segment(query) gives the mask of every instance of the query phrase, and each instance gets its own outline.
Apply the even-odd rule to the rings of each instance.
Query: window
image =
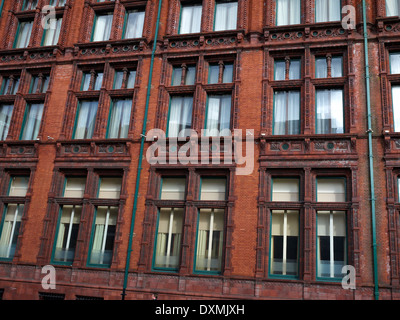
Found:
[[[335,134],[344,133],[344,119],[343,96],[343,90],[339,89],[321,89],[316,91],[316,134]]]
[[[120,99],[118,100],[114,100],[111,107],[110,111],[108,131],[107,134],[107,138],[127,138],[128,134],[132,104],[132,99]]]
[[[22,8],[22,11],[31,10],[37,9],[36,8],[38,4],[38,0],[24,0]]]
[[[3,76],[2,80],[2,84],[0,90],[0,95],[14,95],[17,93],[19,86],[20,78],[17,76],[12,75],[7,77]]]
[[[42,46],[50,46],[57,45],[58,42],[61,29],[62,22],[62,18],[58,18],[56,19],[50,20],[50,26],[49,28],[44,30],[42,41]]]
[[[23,176],[15,176],[11,178],[8,194],[9,197],[19,197],[22,199],[16,203],[6,203],[0,227],[0,259],[10,259],[14,256],[16,248],[18,236],[23,214],[25,197],[28,189],[29,177]]]
[[[75,255],[76,244],[79,230],[80,218],[81,220],[82,206],[80,205],[63,205],[60,212],[59,217],[57,230],[56,234],[56,238],[55,249],[53,257],[53,261],[58,262],[62,262],[71,264],[73,262]]]
[[[399,100],[400,94],[400,86],[396,85],[394,86],[392,86],[392,98],[393,110],[394,130],[396,132],[400,132],[400,98]]]
[[[167,137],[181,137],[186,136],[187,132],[185,132],[185,129],[190,129],[192,124],[192,119],[193,97],[191,96],[173,96],[171,98],[169,114]]]
[[[111,13],[101,14],[95,16],[93,29],[92,36],[92,41],[106,41],[110,39],[111,30],[112,26],[113,14],[111,11]]]
[[[315,0],[315,7],[316,5],[315,12],[315,17],[316,22],[320,22],[337,21],[341,20],[341,1],[339,0]]]
[[[299,201],[299,180],[294,178],[275,178],[271,181],[273,181],[272,186],[272,201],[286,201],[290,202],[295,201]]]
[[[217,2],[215,8],[215,12],[214,31],[233,30],[237,29],[237,22],[238,2],[236,1],[234,2]]]
[[[317,202],[346,202],[346,182],[345,178],[338,177],[340,178],[317,178]]]
[[[14,44],[14,48],[26,48],[29,44],[31,33],[32,31],[33,21],[21,21],[18,26]]]
[[[301,24],[301,0],[276,0],[276,22],[277,26],[286,25]]]
[[[391,53],[390,56],[390,73],[393,74],[399,74],[400,72],[400,53]]]
[[[38,135],[41,123],[43,112],[43,103],[36,103],[34,104],[27,104],[25,112],[24,120],[21,133],[20,140],[35,140]]]
[[[225,210],[221,208],[200,208],[198,213],[196,246],[195,269],[196,272],[205,272],[220,273],[222,269],[224,235],[225,217]],[[222,201],[226,200],[226,179],[217,177],[213,178],[205,177],[201,179],[200,200],[205,201]]]
[[[90,70],[90,72],[84,72],[82,78],[82,80],[81,91],[98,90],[100,90],[102,85],[103,79],[103,72],[97,72],[94,70]]]
[[[317,276],[321,278],[336,278],[340,279],[343,277],[342,268],[346,263],[346,213],[343,211],[317,211]]]
[[[179,261],[181,245],[181,241],[183,222],[184,211],[183,208],[161,208],[159,211],[156,242],[154,268],[162,268],[177,269],[179,265]]]
[[[293,80],[300,79],[301,75],[301,61],[297,59],[292,59],[288,58],[284,60],[276,60],[274,64],[274,80],[278,81],[285,80]]]
[[[90,139],[93,135],[96,116],[97,113],[98,101],[92,100],[94,101],[82,101],[79,103],[75,125],[73,139]]]
[[[1,105],[0,106],[0,140],[6,140],[11,121],[11,119],[13,111],[13,105],[7,104],[3,104]]]
[[[386,16],[398,16],[399,14],[399,1],[397,0],[386,0]]]
[[[65,5],[66,1],[67,0],[50,0],[50,6],[61,7]]]
[[[181,246],[181,240],[183,224],[184,212],[184,208],[160,208],[158,214],[157,230],[155,244],[155,254],[153,264],[153,268],[171,269],[176,270],[179,265],[179,261]],[[176,201],[185,199],[186,179],[181,177],[163,177],[161,182],[160,199],[163,200],[171,200]]]
[[[29,92],[32,93],[44,93],[47,91],[49,83],[50,78],[49,75],[37,74],[39,75],[33,75],[31,81],[31,86]]]
[[[134,70],[130,70],[126,68],[125,68],[121,70],[116,70],[114,76],[114,80],[113,89],[130,89],[134,88],[136,76],[136,71]]]
[[[195,65],[190,65],[182,64],[182,65],[178,67],[178,66],[173,67],[172,82],[172,86],[189,85],[195,85],[196,67]]]
[[[289,135],[300,134],[300,92],[296,91],[276,91],[274,94],[274,112],[273,135]]]
[[[162,200],[184,200],[185,198],[186,179],[184,178],[163,178],[162,181],[162,185],[161,189],[160,198]]]
[[[271,215],[271,231],[270,254],[271,258],[270,267],[270,275],[291,276],[298,276],[298,256],[299,234],[299,212],[296,210],[272,210]]]
[[[205,134],[208,136],[228,136],[232,133],[230,132],[231,124],[231,105],[232,99],[230,94],[226,94],[222,95],[210,95],[208,98],[207,113],[206,117]]]
[[[88,263],[91,265],[96,265],[108,267],[110,266],[112,260],[118,213],[119,209],[117,205],[102,205],[96,207],[94,218],[94,224],[92,228],[90,249],[90,253],[88,259]],[[98,194],[98,199],[108,199],[108,201],[118,200],[120,196],[122,179],[113,177],[100,177],[100,184]]]
[[[134,10],[129,10],[126,14],[126,19],[124,31],[123,35],[123,39],[140,38],[142,37],[143,31],[145,13],[144,11]]]
[[[317,57],[316,60],[316,68],[315,66],[316,74],[316,78],[341,77],[343,76],[343,66],[342,57],[338,56],[331,56],[329,55],[325,57]]]
[[[67,177],[65,183],[64,193],[63,194],[64,198],[83,198],[84,196],[86,182],[86,178],[84,177]]]
[[[200,32],[201,25],[202,7],[201,5],[183,5],[181,9],[181,18],[180,23],[179,34],[197,33]]]
[[[226,83],[232,83],[233,81],[233,63],[225,63],[222,61],[218,62],[220,63],[210,63],[209,67],[208,82],[209,84]]]

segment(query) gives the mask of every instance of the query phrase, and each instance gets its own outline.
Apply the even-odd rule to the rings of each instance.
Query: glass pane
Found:
[[[223,2],[221,3],[216,3],[215,14],[214,31],[233,30],[237,28],[237,20],[238,2]]]
[[[99,191],[98,198],[114,199],[118,199],[120,198],[120,194],[122,182],[122,178],[116,177],[102,177],[100,180],[100,186]]]
[[[229,83],[233,82],[233,64],[224,64],[223,81],[223,83]]]
[[[113,251],[116,227],[117,218],[118,214],[118,207],[99,206],[96,210],[96,218],[94,226],[93,235],[91,246],[90,259],[90,264],[111,265]]]
[[[129,129],[130,119],[132,104],[132,99],[125,99],[123,100],[115,100],[113,103],[110,116],[108,134],[108,138],[121,138],[119,139],[127,138]]]
[[[298,257],[299,218],[299,212],[295,210],[275,210],[272,212],[271,229],[271,274],[282,275],[297,275],[298,271],[297,261]]]
[[[289,75],[289,79],[291,80],[300,79],[301,75],[301,65],[300,60],[291,60],[290,62]]]
[[[5,258],[12,258],[14,255],[16,247],[21,221],[22,216],[24,209],[24,204],[7,204],[6,207],[6,212],[4,217],[3,224],[2,228],[0,232],[0,257]]]
[[[231,105],[232,99],[231,95],[213,95],[208,97],[207,112],[207,119],[205,133],[206,136],[228,136],[232,133],[230,131]]]
[[[182,137],[187,135],[186,129],[190,129],[192,122],[192,117],[193,97],[189,96],[185,97],[176,96],[171,98],[169,114],[168,137]]]
[[[182,67],[174,67],[173,69],[172,82],[172,86],[177,86],[181,85],[182,79]]]
[[[331,76],[334,77],[342,77],[343,75],[342,57],[332,57],[331,66]]]
[[[316,78],[327,78],[328,75],[327,70],[327,61],[325,57],[321,58],[316,58],[316,67],[315,65]]]
[[[8,195],[10,196],[14,196],[25,197],[28,189],[29,177],[25,176],[15,176],[11,178],[11,183]]]
[[[73,262],[78,234],[82,208],[81,206],[63,205],[60,221],[58,228],[58,233],[56,241],[56,246],[54,256],[54,261],[69,262]]]
[[[154,264],[155,267],[164,268],[177,268],[179,265],[179,261],[181,245],[181,239],[184,213],[182,208],[162,208],[159,213],[158,228],[156,242],[156,252]]]
[[[218,64],[214,64],[209,66],[209,75],[208,79],[210,84],[214,84],[218,83],[219,77],[219,66]]]
[[[399,74],[400,72],[400,53],[393,53],[391,54],[390,55],[390,70],[391,74]]]
[[[317,202],[346,202],[346,182],[344,178],[318,178],[317,181]]]
[[[186,180],[185,178],[163,178],[162,181],[161,192],[160,199],[165,200],[184,200],[185,198]]]
[[[19,25],[17,38],[15,47],[18,48],[26,48],[29,44],[31,33],[32,29],[33,21],[27,21],[25,22],[21,22]]]
[[[67,177],[66,180],[65,185],[64,192],[63,196],[67,198],[83,198],[84,196],[86,181],[86,177]]]
[[[399,15],[399,11],[398,2],[397,0],[386,0],[386,16],[397,16]]]
[[[279,178],[274,178],[273,181],[272,188],[273,186],[272,195],[272,201],[299,201],[299,179]]]
[[[319,211],[317,214],[317,236],[318,240],[317,263],[318,277],[337,278],[341,278],[344,276],[341,272],[342,267],[346,264],[346,216],[345,212],[339,211]]]
[[[274,135],[291,135],[300,133],[300,93],[296,91],[291,91],[287,92],[275,92],[274,97]]]
[[[197,250],[196,253],[196,271],[210,271],[217,272],[221,271],[222,266],[223,250],[224,226],[224,209],[200,209],[198,224],[197,240],[196,245]]]
[[[394,131],[396,132],[400,132],[400,99],[397,97],[400,97],[400,86],[393,86],[392,89],[392,97],[393,111]]]
[[[333,134],[344,133],[344,125],[343,94],[343,90],[339,90],[333,89],[331,90],[316,90],[316,105],[317,111],[316,134]]]
[[[201,5],[194,5],[192,6],[183,6],[181,9],[181,13],[180,28],[179,33],[182,34],[192,33],[196,33],[200,32],[201,25],[202,7]]]
[[[110,39],[111,29],[112,25],[113,13],[108,13],[108,14],[96,16],[95,20],[95,24],[93,32],[93,41],[106,41]]]
[[[285,61],[275,61],[274,68],[274,80],[278,81],[285,80],[286,66],[286,65]]]
[[[75,130],[74,139],[89,139],[92,137],[94,129],[95,119],[96,118],[98,102],[96,101],[84,101],[80,103],[77,117]]]
[[[300,24],[301,12],[301,0],[276,0],[276,22],[278,26],[283,25],[285,25]]]
[[[7,137],[11,121],[11,119],[13,111],[13,105],[0,105],[0,140],[5,140]]]
[[[133,10],[128,12],[127,16],[127,20],[125,28],[125,33],[123,39],[140,38],[142,37],[143,29],[144,22],[145,12],[137,11],[138,10]]]
[[[43,104],[33,104],[28,106],[27,106],[21,138],[21,140],[35,140],[37,137],[40,128],[43,111]]]
[[[200,200],[218,201],[222,201],[226,200],[226,178],[202,178],[201,181],[201,185]]]

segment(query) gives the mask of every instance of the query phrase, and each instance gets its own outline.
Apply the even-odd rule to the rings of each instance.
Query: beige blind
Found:
[[[317,179],[317,202],[346,202],[345,185],[345,179],[327,179]]]
[[[120,196],[121,187],[122,179],[118,178],[102,177],[100,182],[100,186],[98,198],[114,199],[118,199]]]
[[[96,220],[95,224],[98,225],[105,225],[108,218],[108,225],[116,225],[118,212],[118,207],[117,207],[98,206],[100,207],[97,207]]]
[[[181,234],[182,232],[183,220],[183,208],[162,208],[161,210],[160,208],[160,213],[158,229],[158,233],[169,233],[170,224],[172,219],[172,229],[171,233],[176,234]]]
[[[202,179],[200,200],[226,200],[226,179],[224,178],[204,178]]]
[[[68,177],[67,179],[65,188],[64,193],[64,197],[73,198],[83,198],[85,190],[86,178],[82,177]]]
[[[272,201],[299,201],[299,180],[297,179],[273,179],[273,184]]]
[[[271,233],[274,237],[275,235],[280,236],[284,236],[284,228],[286,224],[286,236],[299,236],[299,212],[295,210],[273,210],[272,213],[272,228]]]
[[[82,208],[81,206],[75,206],[75,207],[71,205],[64,205],[62,210],[61,223],[64,223],[69,224],[71,220],[72,212],[74,212],[72,222],[74,224],[79,224]]]
[[[9,192],[9,196],[19,196],[23,197],[26,196],[26,195],[28,188],[29,177],[23,176],[19,176],[17,177],[13,177],[11,182],[11,186]]]
[[[161,197],[162,200],[183,200],[185,199],[185,195],[186,179],[184,178],[163,178],[162,180]]]
[[[346,237],[346,221],[345,212],[341,211],[318,211],[318,236],[330,236],[331,234],[330,232],[332,227],[332,236],[339,236]]]
[[[211,223],[213,223],[213,231],[223,231],[224,225],[224,210],[222,209],[200,209],[199,224],[199,230],[211,230]],[[212,212],[213,213],[213,217],[211,220]]]

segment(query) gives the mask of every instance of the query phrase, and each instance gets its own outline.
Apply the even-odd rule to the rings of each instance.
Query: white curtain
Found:
[[[172,84],[174,86],[180,86],[182,81],[182,67],[174,67],[173,71]]]
[[[345,179],[339,178],[341,179],[334,179],[325,178],[317,180],[317,202],[346,202],[346,188]]]
[[[399,15],[399,11],[398,0],[386,0],[386,16],[397,16]]]
[[[216,4],[216,8],[214,26],[214,31],[231,30],[233,30],[237,28],[237,19],[238,3],[236,2],[229,2],[225,3],[218,3]]]
[[[343,75],[342,57],[332,57],[331,64],[331,77],[342,77]]]
[[[112,257],[112,251],[114,240],[114,235],[112,230],[115,230],[116,221],[117,217],[118,209],[117,207],[98,207],[97,209],[94,234],[94,237],[92,241],[92,248],[90,256],[90,264],[110,264]]]
[[[129,70],[127,85],[127,89],[131,89],[134,88],[136,76],[136,71],[132,71],[134,70],[130,71]]]
[[[130,118],[131,111],[132,101],[131,99],[127,99],[123,100],[118,100],[113,102],[112,110],[110,117],[110,125],[108,134],[108,138],[127,138],[128,134]]]
[[[157,236],[155,264],[156,267],[167,268],[177,268],[179,264],[180,251],[181,245],[181,238],[183,223],[183,209],[179,208],[164,208],[160,209],[158,225]]]
[[[390,73],[393,74],[399,74],[400,72],[400,54],[396,53],[397,54],[390,54]]]
[[[317,90],[316,94],[317,106],[317,129],[316,127],[317,134],[344,133],[343,104],[343,90],[339,90],[335,89],[329,90]]]
[[[43,44],[44,46],[48,46],[57,45],[61,28],[62,22],[62,18],[58,18],[60,19],[54,19],[54,23],[52,23],[50,24],[50,28],[45,30],[45,36]]]
[[[96,20],[95,25],[93,36],[93,41],[106,41],[110,39],[111,29],[112,25],[113,13],[108,13],[108,14],[96,16]]]
[[[63,196],[67,198],[83,198],[84,196],[86,182],[86,178],[84,177],[67,177],[65,186]]]
[[[179,31],[180,34],[196,33],[200,32],[201,26],[202,6],[200,5],[194,5],[192,6],[183,6],[181,12],[180,30]]]
[[[290,202],[294,201],[295,202],[299,201],[299,181],[300,180],[296,179],[282,178],[284,179],[273,179],[273,183],[272,185],[273,189],[272,196],[272,201],[283,201]]]
[[[300,79],[301,73],[301,64],[300,60],[292,60],[290,61],[289,74],[289,79],[291,80]]]
[[[0,108],[0,140],[5,140],[7,136],[11,120],[13,109],[13,105],[1,105]]]
[[[316,78],[327,78],[328,74],[327,73],[327,62],[326,57],[322,57],[324,58],[316,58],[316,62],[315,67]]]
[[[203,178],[201,181],[201,185],[200,200],[215,201],[225,201],[226,199],[226,179],[224,178]]]
[[[301,0],[276,0],[276,8],[277,16],[276,20],[278,26],[283,25],[285,25],[300,24],[301,16]]]
[[[214,64],[209,66],[209,70],[208,83],[213,84],[214,84],[218,83],[219,77],[219,65]]]
[[[300,93],[296,91],[290,91],[288,92],[275,92],[274,98],[275,102],[274,111],[274,135],[283,135],[300,134]]]
[[[182,97],[176,96],[171,98],[170,113],[169,118],[168,137],[180,137],[186,135],[185,129],[191,129],[192,117],[193,97]]]
[[[224,209],[200,209],[198,225],[197,243],[196,262],[196,270],[201,271],[212,271],[216,272],[221,271],[222,261],[224,225]]]
[[[223,83],[229,83],[233,82],[233,64],[231,63],[226,63],[228,64],[224,64],[223,81]]]
[[[97,101],[84,101],[80,104],[78,117],[74,137],[74,139],[90,139],[93,134],[98,103]]]
[[[24,208],[24,205],[20,204],[8,204],[7,207],[2,229],[0,235],[0,257],[5,258],[9,258],[13,257],[15,251],[18,233],[21,222],[21,219]]]
[[[27,21],[25,22],[21,22],[19,26],[18,36],[16,44],[16,48],[26,48],[29,44],[31,33],[32,29],[33,21]]]
[[[395,132],[400,132],[400,86],[393,86],[392,89],[392,97],[393,109],[394,129]]]
[[[186,180],[185,178],[163,178],[162,181],[162,185],[160,199],[165,200],[184,200],[185,198]]]
[[[205,132],[207,136],[226,136],[230,135],[230,126],[231,104],[231,95],[216,95],[214,96],[210,96],[208,100],[207,119],[207,124]]]
[[[119,199],[121,190],[122,180],[120,177],[102,177],[100,181],[100,186],[98,196],[99,199]]]
[[[125,32],[124,39],[137,38],[141,38],[143,33],[143,29],[144,23],[145,12],[135,10],[133,11],[129,11],[128,14],[126,28]]]
[[[341,1],[337,0],[316,0],[315,4],[316,8],[315,7],[316,17],[316,22],[338,21],[341,20]]]
[[[29,106],[27,106],[27,111],[22,135],[21,140],[35,140],[37,137],[40,128],[43,111],[43,104],[33,104]]]
[[[8,195],[9,196],[25,197],[28,189],[29,177],[25,176],[13,176],[10,188]]]
[[[318,211],[317,216],[317,237],[318,241],[317,260],[317,264],[318,276],[331,278],[338,277],[342,277],[341,269],[346,263],[346,216],[345,212],[339,211]]]

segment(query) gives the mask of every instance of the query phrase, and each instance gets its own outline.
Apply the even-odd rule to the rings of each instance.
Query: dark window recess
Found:
[[[47,293],[39,292],[39,300],[65,300],[65,295],[63,294]]]

